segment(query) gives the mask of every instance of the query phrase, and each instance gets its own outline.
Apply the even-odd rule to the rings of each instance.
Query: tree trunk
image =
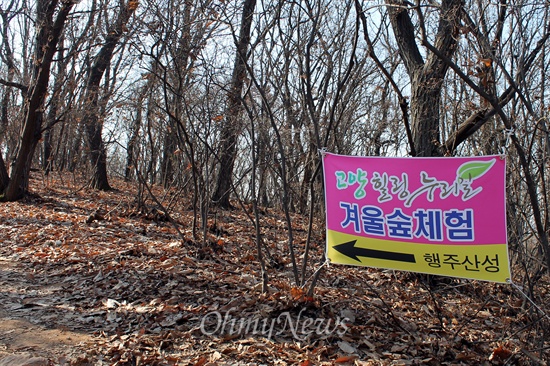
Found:
[[[418,156],[435,156],[440,155],[440,125],[441,91],[444,79],[449,66],[441,57],[442,56],[450,60],[456,51],[459,32],[459,22],[463,4],[461,0],[442,0],[440,7],[440,13],[438,30],[433,44],[438,50],[440,54],[429,53],[424,60],[416,42],[415,35],[417,33],[408,12],[413,10],[407,7],[411,3],[403,0],[386,0],[391,23],[398,46],[400,56],[407,70],[411,83],[411,94],[410,107],[414,150]],[[418,16],[423,20],[419,9]]]
[[[104,190],[110,190],[111,188],[108,181],[106,152],[102,137],[103,123],[103,119],[100,115],[99,96],[99,86],[102,79],[107,68],[110,64],[115,48],[118,44],[124,33],[125,28],[131,16],[137,7],[137,1],[131,0],[125,5],[122,0],[120,12],[113,26],[109,28],[104,44],[94,59],[86,85],[83,123],[85,127],[89,151],[89,156],[92,169],[92,176],[90,182],[90,187],[95,189]]]
[[[67,162],[67,170],[70,172],[74,172],[76,169],[78,161],[82,159],[82,155],[81,151],[84,140],[83,134],[85,134],[84,130],[84,126],[78,124],[71,134],[73,137],[72,141],[68,139],[67,143],[68,147],[67,156],[64,160]]]
[[[411,102],[410,106],[412,126],[413,142],[417,156],[437,156],[441,153],[439,151],[440,131],[440,115],[439,111],[441,100],[441,81],[431,80],[423,73],[418,73],[411,83]]]
[[[223,128],[220,138],[221,142],[219,161],[219,167],[216,184],[212,199],[214,204],[220,207],[227,208],[231,208],[230,199],[230,195],[232,188],[232,177],[237,150],[237,146],[238,134],[240,133],[239,122],[234,119],[227,118],[226,123],[227,126]]]
[[[47,176],[52,169],[52,133],[51,128],[45,129],[43,140],[42,168],[46,176]]]
[[[1,153],[0,154],[0,192],[4,192],[5,188],[8,186],[9,182],[9,176],[7,170],[5,166],[5,163]]]
[[[24,121],[17,150],[17,154],[10,173],[9,181],[3,192],[3,199],[9,201],[17,200],[23,196],[28,190],[29,176],[32,160],[40,135],[43,116],[43,107],[48,88],[48,84],[53,57],[56,51],[59,40],[69,13],[74,3],[70,2],[63,2],[54,22],[53,18],[58,4],[57,0],[39,0],[37,4],[37,12],[38,16],[35,52],[35,69],[33,75],[33,79],[25,105]]]
[[[95,118],[91,118],[86,125],[86,130],[89,148],[90,149],[89,154],[92,170],[92,174],[90,182],[90,186],[91,188],[105,191],[112,190],[108,181],[106,156],[106,152],[102,137],[102,131],[103,123],[98,121],[96,115]]]
[[[136,116],[133,122],[132,133],[129,140],[127,150],[127,159],[125,171],[125,181],[129,182],[133,179],[134,175],[133,173],[135,165],[137,164],[137,157],[136,155],[138,146],[139,132],[141,128],[142,122],[142,118],[143,106],[142,108],[143,95],[140,95],[137,101],[136,106]]]
[[[174,151],[176,150],[177,142],[177,126],[176,121],[170,116],[168,130],[164,137],[163,152],[161,164],[161,182],[164,188],[170,187],[174,178],[174,158],[175,160]]]
[[[2,41],[4,48],[2,51],[3,55],[3,60],[6,64],[8,72],[7,73],[8,78],[7,82],[10,83],[14,81],[14,76],[17,71],[13,57],[13,52],[10,46],[10,42],[8,38],[9,30],[9,24],[10,20],[8,14],[11,12],[12,4],[0,14],[2,21]],[[9,121],[8,108],[12,94],[12,87],[5,87],[0,108],[0,144],[3,142],[3,138],[8,130]],[[3,159],[2,153],[0,150],[0,193],[4,191],[9,182],[9,175]]]
[[[66,62],[64,61],[63,40],[61,40],[58,55],[58,71],[55,79],[53,95],[51,96],[50,106],[46,120],[47,125],[44,132],[43,144],[42,167],[46,175],[52,170],[53,161],[52,156],[52,130],[56,122],[57,115],[61,98],[60,96],[62,85],[64,81]]]
[[[255,10],[256,0],[245,0],[242,13],[240,34],[237,43],[236,55],[232,77],[232,82],[228,96],[225,117],[225,123],[222,129],[220,139],[219,162],[219,166],[216,185],[212,198],[213,203],[221,207],[228,208],[232,207],[229,199],[232,188],[232,177],[237,151],[237,147],[238,137],[242,131],[243,125],[241,118],[242,113],[241,96],[242,91],[246,74],[247,51],[250,43],[250,36],[254,10]]]

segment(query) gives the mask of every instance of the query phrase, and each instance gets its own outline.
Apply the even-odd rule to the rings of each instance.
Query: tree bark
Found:
[[[42,167],[46,175],[53,169],[52,148],[52,130],[57,121],[57,117],[59,106],[61,101],[61,97],[60,95],[65,73],[66,62],[64,61],[63,40],[60,40],[60,45],[58,53],[58,67],[53,89],[53,94],[50,101],[50,106],[46,120],[46,125],[44,133],[43,144]]]
[[[416,30],[408,13],[411,9],[406,7],[411,3],[401,0],[386,0],[391,23],[399,49],[400,56],[407,70],[411,83],[411,93],[410,108],[414,150],[418,156],[440,156],[440,121],[441,91],[444,79],[449,66],[437,55],[430,52],[424,60],[416,42],[415,36]],[[452,58],[457,48],[457,41],[459,33],[459,22],[463,4],[461,0],[442,0],[440,8],[440,16],[438,30],[435,38],[434,45],[446,58]],[[421,25],[421,31],[423,31],[423,18],[419,8],[417,10]]]
[[[169,117],[169,123],[168,130],[164,137],[162,160],[161,161],[161,182],[164,188],[170,187],[174,178],[174,158],[175,160],[174,151],[176,150],[177,142],[177,129],[178,129],[176,120],[172,117]]]
[[[143,109],[142,104],[144,97],[145,91],[142,91],[137,101],[136,106],[136,116],[133,122],[132,129],[132,133],[129,140],[127,150],[127,155],[125,173],[125,181],[130,182],[134,176],[133,172],[135,169],[135,165],[137,162],[138,142],[139,138],[139,132],[141,128],[143,119],[142,117]]]
[[[0,154],[0,192],[4,192],[5,188],[8,186],[9,182],[9,176],[7,170],[5,166],[5,163],[1,153]]]
[[[8,27],[10,19],[8,16],[10,10],[13,4],[10,4],[6,10],[1,12],[0,16],[2,20],[2,34],[3,38],[2,41],[4,47],[3,51],[4,57],[8,72],[8,78],[7,83],[12,83],[14,79],[14,75],[17,70],[13,58],[13,54],[8,37]],[[4,90],[0,107],[0,145],[8,128],[9,123],[8,110],[8,106],[11,98],[12,88],[8,86]],[[0,192],[3,192],[9,182],[9,176],[3,158],[1,151],[0,154]]]
[[[83,121],[85,128],[89,151],[89,156],[92,169],[92,176],[90,182],[90,187],[95,189],[104,190],[111,190],[108,180],[107,169],[107,160],[106,151],[102,137],[103,123],[103,116],[100,116],[99,95],[100,83],[113,56],[115,47],[117,46],[124,33],[126,25],[137,7],[137,1],[131,0],[126,4],[121,0],[121,9],[117,19],[112,27],[108,28],[108,33],[105,39],[105,42],[95,58],[86,83],[85,106]]]
[[[213,203],[224,208],[231,208],[229,197],[232,189],[232,178],[237,151],[237,147],[238,137],[242,131],[243,125],[241,118],[242,113],[241,96],[242,91],[246,74],[247,51],[250,43],[250,36],[254,10],[255,10],[256,0],[245,0],[243,7],[243,11],[241,21],[241,27],[237,47],[231,85],[228,95],[226,108],[225,123],[222,129],[220,137],[219,166],[216,185],[212,198]]]
[[[37,31],[35,51],[35,69],[33,73],[33,79],[25,105],[24,121],[19,141],[15,160],[12,166],[8,183],[3,192],[3,200],[10,201],[19,199],[28,191],[29,175],[33,156],[40,137],[43,114],[43,107],[48,88],[48,84],[53,57],[56,51],[59,40],[69,13],[74,4],[73,1],[63,1],[54,22],[53,18],[58,4],[58,0],[39,0],[37,4]]]

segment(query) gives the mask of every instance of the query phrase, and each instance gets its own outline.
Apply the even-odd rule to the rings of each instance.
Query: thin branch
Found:
[[[368,54],[373,60],[382,74],[384,75],[398,97],[400,107],[403,115],[403,119],[405,127],[410,150],[410,156],[416,156],[416,152],[413,140],[411,127],[410,125],[408,109],[408,102],[401,92],[401,91],[389,72],[384,66],[375,53],[373,43],[368,33],[367,20],[365,15],[358,0],[355,1],[357,13],[361,19],[364,31],[364,38],[367,43],[368,49]]]
[[[14,87],[21,90],[22,92],[26,94],[28,92],[28,88],[27,86],[20,83],[8,81],[0,78],[0,84],[4,85],[8,87]]]
[[[162,211],[168,220],[172,225],[177,232],[183,244],[186,242],[186,238],[179,228],[179,224],[172,218],[168,211],[163,205],[156,197],[147,183],[139,170],[136,165],[136,175],[141,183],[147,190],[150,196],[155,202]]]

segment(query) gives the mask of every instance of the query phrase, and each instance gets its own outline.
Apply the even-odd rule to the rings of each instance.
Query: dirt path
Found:
[[[69,310],[63,311],[62,307],[55,305],[55,286],[44,286],[30,276],[19,269],[16,263],[5,257],[0,257],[0,366],[8,356],[16,354],[45,358],[55,365],[69,364],[75,360],[81,355],[80,346],[94,342],[94,338],[90,335],[72,330],[67,324]]]

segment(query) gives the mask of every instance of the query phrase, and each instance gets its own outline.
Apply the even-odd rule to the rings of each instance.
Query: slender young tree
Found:
[[[0,18],[2,21],[1,27],[2,45],[0,56],[3,62],[7,67],[8,80],[4,82],[6,86],[3,91],[2,99],[0,107],[0,145],[3,141],[3,137],[9,125],[8,108],[12,93],[12,87],[7,86],[13,82],[14,75],[17,70],[13,58],[13,54],[8,37],[8,33],[9,23],[12,17],[8,16],[11,9],[14,5],[14,0],[5,8],[0,8]],[[0,150],[0,190],[3,190],[3,187],[7,185],[9,181],[9,176],[6,169],[2,153]]]
[[[238,39],[236,43],[236,53],[230,88],[227,97],[227,103],[225,117],[225,122],[222,128],[220,137],[219,164],[216,184],[212,199],[213,203],[221,207],[227,208],[232,207],[229,200],[232,186],[232,178],[237,152],[237,141],[243,127],[242,116],[241,94],[244,86],[248,49],[250,45],[250,37],[254,11],[256,4],[256,0],[244,0],[240,31]]]
[[[108,28],[106,37],[103,45],[94,58],[88,77],[86,84],[86,91],[84,97],[84,104],[83,124],[86,130],[86,134],[89,151],[89,156],[92,169],[92,175],[90,183],[91,188],[102,190],[110,190],[111,188],[108,180],[107,169],[107,157],[102,135],[103,127],[103,116],[100,115],[100,84],[106,70],[109,66],[116,47],[119,43],[125,32],[127,24],[138,6],[138,0],[130,0],[127,2],[120,0],[119,4],[120,8],[117,17],[112,26]]]
[[[44,127],[42,157],[42,167],[46,175],[53,169],[53,155],[52,157],[53,131],[54,126],[58,121],[58,114],[62,101],[61,91],[65,76],[66,63],[64,59],[63,42],[61,39],[58,53],[57,74],[55,77],[52,96],[50,100],[50,105],[48,113],[46,117],[46,126]]]

